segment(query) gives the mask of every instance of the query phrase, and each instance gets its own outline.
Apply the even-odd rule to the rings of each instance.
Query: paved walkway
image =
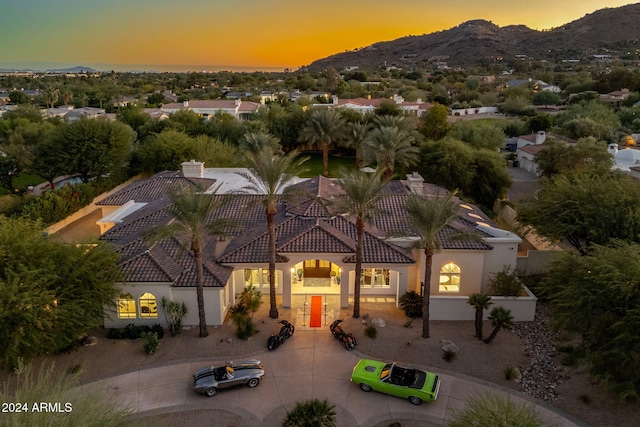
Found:
[[[403,425],[442,426],[450,419],[453,411],[463,408],[467,398],[479,393],[494,392],[510,396],[513,401],[534,405],[548,426],[584,426],[584,424],[554,408],[534,401],[523,394],[504,389],[486,382],[454,373],[421,367],[439,373],[443,379],[437,401],[415,406],[407,400],[372,392],[366,393],[349,381],[351,370],[359,358],[367,356],[355,352],[347,352],[324,328],[320,330],[296,330],[295,335],[277,350],[245,356],[261,360],[265,368],[265,377],[257,389],[241,388],[223,391],[211,399],[192,391],[191,375],[197,369],[210,364],[223,364],[224,360],[189,361],[129,373],[81,386],[85,388],[98,388],[112,394],[115,401],[129,406],[138,418],[167,414],[162,417],[173,425],[190,425],[197,424],[248,426],[280,426],[288,411],[298,402],[314,398],[327,399],[336,407],[338,426],[373,426],[379,423],[386,425],[392,421],[405,421]]]

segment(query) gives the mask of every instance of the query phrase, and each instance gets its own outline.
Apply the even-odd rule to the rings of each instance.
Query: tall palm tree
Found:
[[[274,153],[279,153],[281,150],[280,142],[278,138],[268,133],[261,131],[255,132],[246,132],[241,138],[239,142],[239,148],[246,156],[255,156],[266,146],[270,147]]]
[[[483,314],[484,310],[488,309],[493,303],[490,296],[485,293],[481,292],[479,293],[475,293],[468,297],[467,303],[475,307],[475,336],[482,341],[483,337],[482,327],[483,325]]]
[[[369,123],[359,121],[355,122],[348,123],[347,127],[348,131],[348,138],[345,145],[354,149],[355,151],[355,166],[356,170],[359,170],[361,166],[361,154],[362,144],[372,129],[372,125]]]
[[[500,306],[493,308],[488,318],[490,319],[494,328],[490,335],[483,341],[488,344],[491,343],[497,334],[501,329],[510,330],[513,326],[513,317],[510,310]]]
[[[223,199],[214,197],[216,190],[210,193],[204,193],[204,188],[192,187],[167,192],[168,197],[172,204],[165,210],[172,218],[168,225],[157,228],[146,234],[147,243],[154,243],[165,238],[172,237],[177,239],[184,250],[191,253],[195,261],[197,280],[196,287],[199,322],[199,337],[208,337],[204,301],[204,275],[202,255],[202,247],[207,235],[218,236],[225,236],[228,228],[235,223],[231,219],[218,218],[208,222],[209,215],[217,210],[224,204]]]
[[[278,196],[296,176],[304,172],[302,165],[308,158],[298,158],[298,153],[293,151],[285,155],[275,154],[269,146],[265,146],[259,153],[248,158],[250,174],[241,174],[250,182],[242,191],[246,193],[259,194],[263,196],[262,202],[264,206],[267,219],[269,242],[269,286],[270,307],[269,316],[274,319],[278,319],[278,312],[276,302],[275,276],[276,262],[275,219],[277,207]]]
[[[417,147],[413,145],[415,138],[414,134],[397,126],[383,126],[373,130],[363,142],[362,150],[364,159],[368,163],[376,162],[378,169],[383,169],[383,179],[392,179],[396,165],[407,166],[417,163],[419,151]]]
[[[300,132],[300,140],[320,145],[323,153],[323,175],[328,178],[328,160],[329,146],[345,137],[345,124],[343,116],[337,110],[331,109],[320,109],[312,111],[305,125]]]
[[[432,266],[434,254],[440,250],[442,245],[437,235],[453,220],[457,217],[458,207],[454,199],[455,193],[450,193],[445,196],[436,196],[429,200],[417,195],[412,195],[407,199],[406,206],[409,220],[419,235],[419,239],[415,241],[414,247],[423,249],[425,257],[423,308],[423,327],[422,338],[429,338],[429,322]]]
[[[360,293],[364,244],[364,232],[365,224],[371,221],[379,212],[379,201],[382,196],[382,191],[386,183],[381,177],[381,172],[367,173],[356,170],[350,171],[342,170],[338,183],[345,193],[343,197],[336,198],[333,208],[336,213],[346,214],[355,218],[357,236],[356,247],[355,281],[354,290],[354,306],[353,317],[357,319],[360,315]]]

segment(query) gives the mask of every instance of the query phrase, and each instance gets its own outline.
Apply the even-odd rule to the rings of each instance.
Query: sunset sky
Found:
[[[23,66],[35,67],[37,63],[90,66],[100,69],[129,69],[135,65],[154,66],[161,71],[164,65],[193,66],[208,66],[220,68],[245,67],[249,70],[295,68],[333,54],[408,35],[418,35],[451,28],[470,19],[487,19],[500,26],[523,24],[533,29],[548,29],[580,18],[586,14],[607,7],[616,7],[631,3],[624,0],[336,0],[309,1],[294,0],[0,0],[0,68]]]

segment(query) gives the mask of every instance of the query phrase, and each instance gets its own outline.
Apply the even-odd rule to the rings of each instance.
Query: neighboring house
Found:
[[[618,144],[613,143],[608,145],[608,152],[613,156],[614,164],[613,168],[630,174],[633,178],[640,178],[640,149],[633,147],[629,147],[621,149],[618,148]]]
[[[415,101],[405,101],[403,97],[397,94],[390,98],[364,98],[340,99],[336,96],[332,96],[332,103],[328,104],[315,104],[314,107],[343,108],[354,110],[362,114],[373,113],[384,101],[391,101],[395,103],[403,113],[421,117],[431,108],[432,104],[424,102],[420,98]]]
[[[105,117],[105,110],[103,109],[92,107],[87,107],[75,108],[71,105],[62,105],[62,106],[41,110],[43,117],[60,117],[71,123],[78,120],[83,117],[92,118]]]
[[[568,144],[574,144],[577,142],[570,138],[563,136],[540,131],[535,134],[518,136],[516,143],[517,144],[516,155],[519,167],[531,172],[538,174],[539,173],[536,158],[537,154],[544,148],[544,144],[547,138],[550,137],[554,138],[556,141]]]
[[[248,173],[247,169],[204,169],[202,162],[184,162],[182,171],[160,173],[146,180],[135,183],[107,197],[98,203],[104,216],[99,222],[103,234],[101,238],[114,243],[119,251],[124,278],[116,311],[107,312],[105,327],[122,327],[130,323],[138,324],[165,323],[164,316],[158,316],[157,304],[162,297],[187,304],[189,311],[184,323],[191,326],[198,323],[195,292],[195,262],[190,254],[181,252],[179,243],[171,238],[148,246],[142,237],[142,231],[165,224],[171,220],[165,210],[170,203],[165,192],[198,184],[205,187],[220,186],[217,197],[227,200],[218,216],[235,218],[239,223],[228,230],[230,237],[223,239],[209,238],[204,242],[205,292],[206,313],[208,324],[220,325],[238,294],[247,286],[254,286],[268,295],[268,238],[265,215],[260,194],[237,194],[246,181],[239,173]],[[332,201],[344,195],[336,180],[321,177],[309,179],[296,179],[292,185],[298,194],[313,195],[293,201],[280,200],[276,220],[277,273],[276,278],[277,293],[284,307],[301,308],[300,297],[319,294],[331,299],[333,310],[348,307],[353,294],[356,230],[354,222],[349,218],[331,213]],[[508,266],[515,268],[520,237],[499,228],[475,206],[459,201],[460,216],[438,235],[444,249],[433,257],[431,318],[443,320],[472,320],[474,311],[466,304],[467,296],[486,289],[490,276]],[[402,181],[388,183],[380,203],[382,214],[365,230],[362,297],[375,297],[385,301],[395,301],[408,290],[420,291],[424,278],[424,256],[422,251],[410,249],[416,235],[406,216],[404,204],[410,194],[419,193],[427,197],[436,197],[447,191],[425,182],[416,172]],[[531,296],[534,308],[513,313],[517,320],[533,320],[536,298]],[[475,233],[480,239],[452,239],[457,229]]]
[[[506,83],[502,86],[502,89],[512,88],[516,88],[525,85],[532,84],[533,90],[536,91],[547,91],[555,93],[561,93],[561,88],[557,86],[547,83],[541,80],[534,81],[530,78],[528,79],[517,79],[511,80]]]
[[[241,121],[250,119],[262,106],[258,103],[247,101],[243,101],[239,99],[233,100],[188,100],[181,103],[171,103],[163,105],[160,109],[163,113],[169,114],[183,110],[189,110],[194,112],[205,119],[209,119],[217,113],[225,113],[231,115]]]
[[[615,104],[619,104],[623,101],[627,99],[630,94],[630,90],[625,88],[618,91],[614,91],[606,94],[600,94],[600,100],[604,102]]]

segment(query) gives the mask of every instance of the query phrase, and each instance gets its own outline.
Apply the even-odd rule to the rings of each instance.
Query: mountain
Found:
[[[367,47],[334,55],[315,61],[306,68],[314,71],[321,70],[329,66],[339,69],[355,66],[367,68],[396,64],[400,67],[409,65],[429,62],[444,61],[450,66],[461,67],[492,63],[500,58],[511,59],[516,55],[525,55],[532,58],[556,60],[578,58],[582,56],[597,53],[611,53],[606,50],[620,51],[626,53],[640,47],[640,28],[637,24],[640,20],[640,3],[614,8],[602,9],[554,29],[542,31],[533,30],[523,25],[513,25],[500,27],[486,20],[474,20],[465,22],[451,29],[418,36],[409,36],[391,41],[376,43]]]
[[[96,70],[90,67],[84,66],[74,66],[74,67],[59,69],[50,69],[46,70],[47,72],[56,73],[76,73],[89,72],[93,73],[94,72],[98,72],[98,70]]]

